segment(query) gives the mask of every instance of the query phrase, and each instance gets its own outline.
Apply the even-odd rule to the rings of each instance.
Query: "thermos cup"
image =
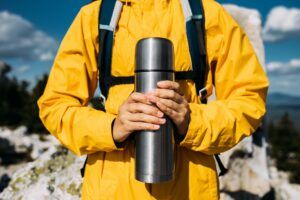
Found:
[[[174,147],[173,128],[171,120],[164,116],[166,119],[166,123],[160,126],[160,129],[156,131],[138,131],[135,135],[135,160],[136,180],[146,183],[158,183],[172,180],[174,173],[174,158],[173,151]],[[136,92],[145,93],[155,90],[157,87],[157,82],[164,80],[174,80],[174,60],[173,45],[170,40],[162,38],[146,38],[141,40],[137,43],[136,50],[135,89]]]

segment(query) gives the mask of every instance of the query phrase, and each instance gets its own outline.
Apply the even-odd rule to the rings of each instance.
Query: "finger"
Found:
[[[177,112],[180,111],[180,106],[181,108],[180,104],[179,104],[176,102],[172,100],[168,99],[164,99],[160,98],[158,102],[161,103],[167,107]]]
[[[160,125],[153,124],[149,123],[139,122],[128,122],[129,129],[132,131],[137,131],[148,130],[152,130],[154,131],[159,129],[160,127]]]
[[[146,104],[151,104],[151,103],[148,99],[146,95],[141,93],[135,92],[131,94],[128,99],[128,103],[138,102]]]
[[[147,94],[147,98],[153,103],[158,101],[159,99],[157,97],[161,98],[168,99],[172,100],[178,103],[182,103],[184,98],[184,97],[179,94],[173,90],[169,89],[156,89],[154,93],[151,93]]]
[[[168,107],[162,103],[161,102],[157,102],[156,104],[161,111],[168,116],[174,121],[176,118],[176,117],[178,114],[176,111]]]
[[[171,89],[176,91],[179,92],[180,88],[180,84],[174,81],[164,80],[166,81],[161,81],[157,83],[157,86],[160,88],[167,89]]]
[[[154,124],[161,125],[165,123],[166,121],[166,119],[157,117],[150,115],[149,115],[142,113],[134,113],[136,114],[132,114],[128,116],[128,120],[132,122],[141,122]]]
[[[129,104],[128,108],[128,112],[133,113],[142,113],[158,117],[163,117],[163,113],[156,107],[152,105],[149,105],[141,103],[132,103],[130,104]]]

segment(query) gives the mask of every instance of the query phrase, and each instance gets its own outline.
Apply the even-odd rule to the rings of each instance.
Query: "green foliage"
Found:
[[[28,128],[28,132],[47,133],[47,131],[41,121],[39,117],[39,109],[37,103],[38,100],[43,93],[48,79],[48,75],[44,74],[42,78],[39,80],[37,82],[33,89],[31,94],[27,105],[26,104],[26,109],[27,113],[30,113],[30,115],[26,114],[28,115],[24,116],[24,125]]]
[[[29,83],[25,81],[19,81],[14,77],[9,77],[8,75],[12,68],[8,65],[4,65],[0,70],[0,89],[1,93],[0,98],[0,126],[8,126],[14,128],[21,125],[24,125],[28,127],[28,132],[46,133],[47,132],[40,120],[38,114],[37,100],[42,94],[44,90],[48,77],[47,75],[44,75],[42,79],[37,81],[31,93],[28,90]]]
[[[271,147],[271,157],[276,159],[276,164],[279,170],[288,171],[291,173],[291,181],[296,183],[300,183],[300,135],[295,128],[294,125],[290,119],[287,113],[282,116],[281,120],[275,125],[272,121],[269,125],[269,140]]]
[[[15,126],[16,124],[20,124],[23,122],[25,109],[24,109],[30,95],[27,91],[28,83],[24,81],[20,82],[18,82],[16,78],[10,78],[6,75],[11,71],[11,67],[8,65],[4,65],[5,69],[1,71],[0,78],[0,89],[1,93],[0,98],[0,126],[6,125],[7,126]]]

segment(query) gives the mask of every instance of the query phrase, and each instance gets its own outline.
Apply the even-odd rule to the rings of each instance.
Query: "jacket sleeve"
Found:
[[[97,55],[96,51],[97,29],[97,17],[90,12],[85,14],[83,8],[76,17],[64,38],[56,57],[44,92],[38,101],[40,119],[51,134],[53,134],[62,144],[75,153],[79,155],[93,153],[97,151],[111,151],[117,149],[112,137],[111,125],[116,116],[105,112],[96,110],[88,106],[89,100],[93,97],[95,89],[97,88],[97,68],[96,59]]]
[[[207,39],[208,45],[215,44],[219,39],[219,49],[213,53],[217,55],[209,55],[209,61],[213,77],[216,95],[216,99],[205,105],[202,104],[190,103],[191,115],[189,127],[185,137],[179,144],[194,151],[198,151],[207,154],[214,154],[226,151],[234,146],[245,137],[251,135],[259,126],[266,111],[265,106],[266,96],[269,83],[261,65],[260,65],[248,38],[239,26],[222,7],[218,15],[217,25],[213,27],[209,34]]]

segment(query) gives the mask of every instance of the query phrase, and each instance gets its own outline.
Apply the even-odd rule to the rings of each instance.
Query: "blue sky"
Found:
[[[14,67],[13,75],[17,76],[20,79],[26,79],[33,83],[44,73],[48,73],[50,71],[54,55],[60,42],[80,7],[90,2],[87,0],[45,0],[41,1],[31,0],[0,0],[0,33],[2,34],[1,29],[4,23],[1,23],[1,19],[11,26],[9,30],[17,29],[14,32],[24,35],[24,30],[29,30],[32,37],[38,38],[28,46],[37,54],[32,53],[23,46],[11,45],[8,43],[1,44],[1,41],[6,40],[8,41],[13,40],[13,34],[10,38],[6,35],[0,35],[0,59],[10,64]],[[297,18],[300,14],[300,1],[296,0],[274,0],[270,1],[254,0],[237,0],[233,1],[219,0],[220,3],[229,3],[256,9],[261,13],[263,26],[271,27],[267,30],[272,34],[278,34],[282,38],[272,41],[265,39],[266,63],[271,70],[269,76],[271,83],[270,92],[281,92],[300,96],[300,62],[300,16],[298,20]],[[12,56],[6,56],[12,54],[14,48],[20,48],[23,53],[15,54]],[[273,11],[274,20],[267,21],[268,17]],[[276,27],[276,23],[285,25],[283,29]],[[14,21],[19,27],[13,27]],[[9,48],[12,52],[3,52]],[[275,17],[281,14],[285,16]],[[281,21],[286,18],[287,22]],[[42,46],[38,45],[44,41]],[[280,6],[284,6],[276,10]],[[19,36],[16,33],[15,37]]]

